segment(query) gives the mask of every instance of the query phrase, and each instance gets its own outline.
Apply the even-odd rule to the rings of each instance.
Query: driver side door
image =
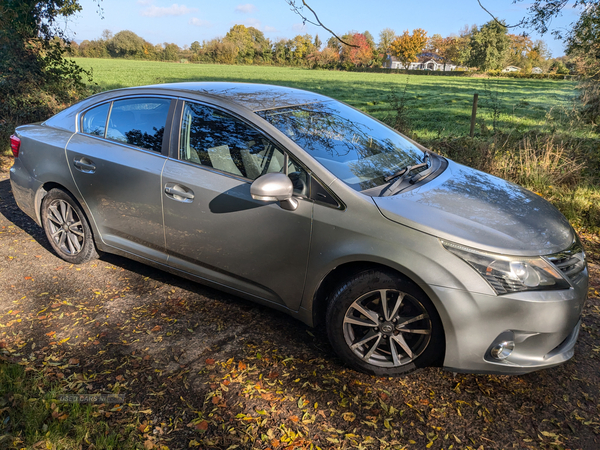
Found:
[[[280,304],[297,311],[301,300],[307,264],[311,233],[313,202],[306,198],[308,174],[260,131],[233,115],[208,105],[194,102],[185,102],[182,108],[176,159],[170,158],[165,165],[162,178],[165,233],[169,264],[218,284],[243,292],[262,302]],[[289,172],[296,188],[295,193],[300,205],[293,211],[284,210],[276,203],[267,203],[253,199],[250,194],[250,185],[254,179],[268,172]]]

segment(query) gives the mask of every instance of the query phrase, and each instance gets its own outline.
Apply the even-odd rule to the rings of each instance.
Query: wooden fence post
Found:
[[[474,135],[476,121],[477,109],[478,97],[478,93],[475,93],[473,99],[473,103],[471,120],[470,131],[470,137],[473,137]]]

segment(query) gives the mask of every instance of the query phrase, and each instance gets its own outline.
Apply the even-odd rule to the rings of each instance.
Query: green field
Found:
[[[547,132],[558,131],[569,134],[576,133],[580,136],[587,133],[582,129],[573,130],[569,121],[569,113],[576,94],[575,83],[570,81],[514,79],[494,79],[366,73],[314,70],[299,68],[260,66],[236,66],[168,63],[117,59],[98,59],[76,58],[77,63],[87,69],[93,69],[93,78],[101,90],[140,85],[187,81],[237,81],[274,84],[299,88],[321,93],[346,102],[383,120],[392,113],[388,98],[392,89],[396,89],[400,96],[406,87],[405,99],[413,130],[419,138],[426,140],[450,136],[465,136],[469,131],[473,94],[478,92],[480,101],[478,119],[484,121],[486,127],[492,128],[494,109],[496,113],[497,128],[504,131],[516,130],[520,132],[532,130]]]

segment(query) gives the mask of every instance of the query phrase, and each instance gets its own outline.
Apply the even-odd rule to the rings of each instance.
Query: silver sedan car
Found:
[[[333,348],[346,363],[356,369],[381,376],[405,373],[424,366],[440,366],[459,372],[520,374],[560,364],[572,358],[589,281],[585,256],[578,237],[565,218],[544,199],[516,185],[445,159],[352,107],[316,93],[276,86],[236,83],[180,83],[120,89],[95,95],[40,123],[18,127],[10,142],[16,159],[10,172],[13,194],[20,208],[42,226],[54,251],[67,262],[84,263],[104,252],[126,256],[288,313],[307,324],[325,329]]]

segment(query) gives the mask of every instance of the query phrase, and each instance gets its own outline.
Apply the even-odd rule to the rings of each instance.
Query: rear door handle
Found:
[[[167,183],[164,190],[168,197],[178,201],[186,202],[188,203],[192,202],[194,198],[194,194],[191,190],[180,185],[175,184],[171,183]]]
[[[76,168],[81,171],[85,173],[94,173],[96,169],[96,167],[92,161],[84,157],[85,158],[78,159],[74,159],[73,163]]]

